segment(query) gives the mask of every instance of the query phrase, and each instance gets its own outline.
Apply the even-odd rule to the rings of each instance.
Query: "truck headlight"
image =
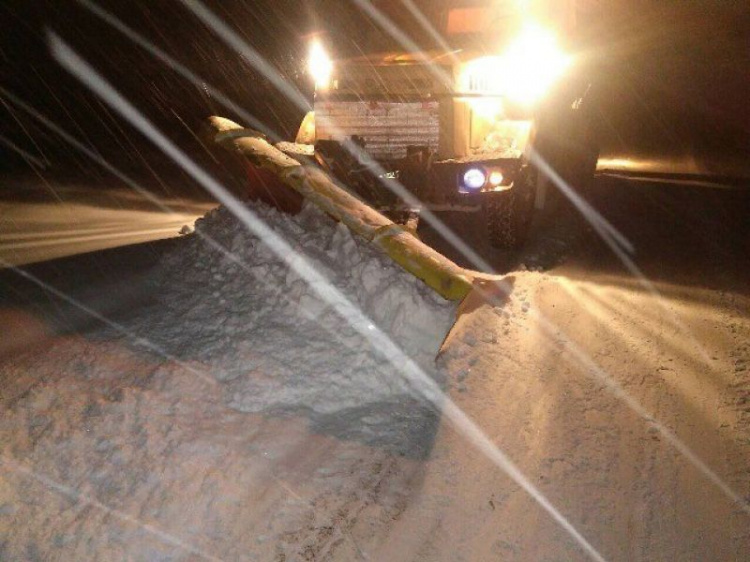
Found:
[[[485,184],[487,180],[485,172],[479,168],[470,168],[463,173],[463,183],[465,188],[472,190],[477,190],[482,188]]]
[[[486,56],[470,61],[464,66],[459,89],[473,93],[507,96],[511,101],[525,105],[533,105],[543,96],[563,74],[570,65],[571,57],[565,54],[560,48],[553,33],[537,25],[527,25],[502,56]]]
[[[542,27],[535,25],[528,25],[509,48],[504,57],[504,74],[507,79],[507,96],[518,103],[533,104],[546,94],[558,79],[564,74],[571,62],[571,58],[562,51],[557,43],[555,35]]]
[[[333,62],[326,52],[320,41],[316,39],[311,44],[308,59],[308,70],[314,80],[316,88],[321,89],[328,89],[330,82],[333,69]]]
[[[505,178],[502,172],[495,170],[490,173],[489,178],[489,182],[492,187],[496,188],[502,184]]]

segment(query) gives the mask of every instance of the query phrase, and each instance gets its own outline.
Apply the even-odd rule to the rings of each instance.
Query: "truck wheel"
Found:
[[[489,242],[494,248],[512,250],[520,247],[525,240],[533,212],[534,192],[530,185],[526,184],[506,191],[486,194],[483,206]]]

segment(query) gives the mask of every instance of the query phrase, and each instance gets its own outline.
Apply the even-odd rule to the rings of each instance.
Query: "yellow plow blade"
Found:
[[[215,142],[247,158],[255,165],[272,171],[282,182],[359,235],[378,247],[405,270],[421,280],[445,299],[453,301],[463,301],[459,308],[459,315],[485,303],[499,305],[504,302],[510,289],[510,283],[502,277],[485,275],[459,266],[423,242],[403,227],[395,223],[339,186],[321,169],[312,165],[305,165],[287,155],[269,143],[257,132],[244,128],[230,120],[214,116],[209,119]]]

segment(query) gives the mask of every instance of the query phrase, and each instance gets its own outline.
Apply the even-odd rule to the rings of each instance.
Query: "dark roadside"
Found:
[[[0,356],[15,353],[32,346],[44,345],[49,337],[71,333],[82,333],[102,325],[104,317],[110,322],[124,322],[130,314],[145,307],[160,289],[153,281],[153,270],[163,255],[180,244],[179,237],[77,255],[26,266],[16,269],[7,268],[0,270],[0,320],[3,336],[0,346]]]

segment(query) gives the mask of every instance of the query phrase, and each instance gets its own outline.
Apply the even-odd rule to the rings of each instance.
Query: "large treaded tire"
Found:
[[[483,207],[487,229],[489,242],[493,247],[503,249],[515,249],[518,245],[518,236],[514,211],[516,201],[515,190],[487,195]]]
[[[489,243],[494,247],[500,249],[513,250],[517,249],[525,242],[533,211],[534,196],[535,192],[527,176],[521,185],[507,191],[485,194],[483,205]]]

